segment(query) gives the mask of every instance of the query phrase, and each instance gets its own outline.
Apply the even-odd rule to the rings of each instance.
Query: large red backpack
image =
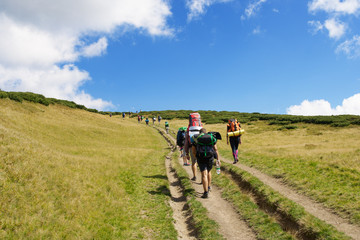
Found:
[[[230,119],[229,122],[228,126],[229,126],[228,132],[234,132],[240,130],[241,126],[239,122],[238,123],[237,119]]]
[[[200,118],[200,114],[196,112],[195,113],[191,113],[189,116],[189,127],[202,127],[201,119]]]

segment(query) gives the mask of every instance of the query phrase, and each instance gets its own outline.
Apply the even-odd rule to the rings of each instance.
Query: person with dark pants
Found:
[[[238,137],[228,137],[231,139],[227,141],[227,143],[228,145],[230,140],[230,144],[232,151],[234,160],[234,164],[238,162],[238,147],[240,143],[241,145],[241,140],[240,136],[236,136]]]
[[[236,164],[238,161],[238,147],[240,143],[241,145],[241,139],[240,135],[236,136],[231,136],[229,137],[229,133],[239,132],[241,128],[240,123],[235,119],[231,119],[230,118],[229,123],[227,126],[227,133],[228,131],[227,138],[227,144],[229,144],[229,139],[230,137],[230,145],[231,147],[234,160],[233,164]]]

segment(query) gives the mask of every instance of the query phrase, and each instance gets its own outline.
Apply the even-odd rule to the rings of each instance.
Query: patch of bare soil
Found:
[[[339,231],[343,232],[347,235],[356,240],[360,240],[360,227],[352,224],[347,220],[335,214],[330,210],[326,208],[321,204],[316,202],[305,196],[298,193],[283,183],[280,180],[267,175],[258,170],[244,165],[238,162],[234,165],[250,173],[261,181],[265,184],[272,188],[284,196],[295,202],[304,208],[308,212],[314,216],[335,227]],[[228,163],[233,163],[230,160],[222,158],[221,160]]]

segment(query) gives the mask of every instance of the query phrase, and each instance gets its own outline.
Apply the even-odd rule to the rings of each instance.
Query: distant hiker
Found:
[[[206,129],[202,128],[200,131],[200,135],[195,135],[192,137],[194,143],[192,147],[192,150],[197,159],[198,163],[201,173],[202,177],[202,181],[204,192],[201,198],[208,198],[209,191],[211,190],[211,170],[213,166],[214,162],[213,162],[215,158],[219,160],[219,154],[216,145],[217,139],[210,133],[206,133]]]
[[[229,138],[230,140],[230,145],[231,147],[234,160],[233,164],[236,164],[238,161],[238,147],[240,143],[241,145],[241,126],[237,119],[229,119],[229,122],[227,126],[227,144],[229,144]]]
[[[112,117],[112,113],[111,112],[109,116]]]
[[[153,120],[153,126],[155,124],[156,120],[156,118],[154,116],[152,120]]]
[[[141,121],[145,118],[143,117],[145,116],[141,115]]]
[[[138,115],[138,123],[142,122],[141,121],[141,117],[142,116]]]
[[[195,135],[195,134],[199,134],[199,132],[202,127],[202,125],[199,113],[195,112],[196,113],[191,113],[189,116],[189,124],[185,137],[185,143],[184,147],[187,159],[192,161],[192,166],[193,178],[191,178],[191,180],[196,181],[196,161],[197,163],[196,157],[193,153],[192,150],[192,146],[191,137]]]
[[[122,114],[123,120],[125,117],[125,112],[123,112]]]
[[[160,123],[162,119],[162,118],[159,114],[158,118],[158,122],[160,126]]]
[[[165,123],[165,127],[167,135],[169,132],[169,124],[166,120]]]
[[[149,123],[149,119],[147,117],[145,121],[146,125],[150,124]]]
[[[188,166],[190,165],[185,153],[184,147],[185,143],[185,137],[187,129],[186,127],[181,127],[178,129],[177,136],[177,143],[176,141],[177,146],[179,146],[182,159],[183,157],[183,162],[184,166]]]

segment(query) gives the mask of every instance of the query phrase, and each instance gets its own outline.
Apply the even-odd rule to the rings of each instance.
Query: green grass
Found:
[[[287,239],[294,239],[290,234],[282,230],[281,226],[272,218],[267,215],[264,211],[260,209],[248,195],[244,194],[234,182],[229,179],[231,178],[222,172],[221,175],[213,174],[213,183],[218,186],[222,188],[222,196],[226,199],[233,203],[233,204],[239,213],[242,217],[254,231],[256,234],[258,239],[272,239],[276,240]],[[226,163],[222,163],[223,167]]]
[[[281,177],[286,182],[300,191],[333,209],[337,210],[337,212],[345,217],[350,218],[353,223],[360,224],[360,210],[358,207],[360,203],[359,193],[360,191],[360,173],[355,170],[332,164],[304,159],[284,158],[277,158],[253,154],[242,154],[240,158],[241,162],[259,169],[277,178]],[[221,152],[229,158],[230,158],[229,152]]]
[[[92,239],[177,239],[177,234],[172,223],[172,211],[168,203],[169,199],[168,181],[166,175],[164,159],[169,150],[162,138],[152,129],[136,125],[131,121],[101,115],[57,105],[44,106],[25,102],[21,103],[0,98],[0,187],[1,191],[0,206],[0,239],[60,239],[69,238]]]
[[[350,239],[342,233],[337,231],[334,227],[327,224],[306,212],[302,207],[267,186],[251,174],[236,167],[231,164],[223,163],[221,167],[249,186],[246,188],[251,188],[251,192],[256,196],[261,199],[263,205],[267,205],[269,209],[278,215],[283,215],[283,221],[289,223],[291,222],[298,225],[296,230],[298,234],[305,236],[305,238],[328,239]],[[286,239],[289,237],[278,229],[279,227],[276,228],[275,224],[270,222],[261,212],[260,214],[261,218],[255,214],[259,215],[259,210],[255,204],[250,201],[244,196],[241,198],[235,196],[240,194],[240,190],[227,178],[217,174],[214,179],[220,186],[224,188],[224,196],[232,201],[239,209],[241,213],[251,224],[255,226],[256,231],[259,231],[261,238],[268,239],[269,236],[275,239]],[[259,222],[260,218],[265,219]],[[275,234],[279,234],[279,236],[274,236]]]

